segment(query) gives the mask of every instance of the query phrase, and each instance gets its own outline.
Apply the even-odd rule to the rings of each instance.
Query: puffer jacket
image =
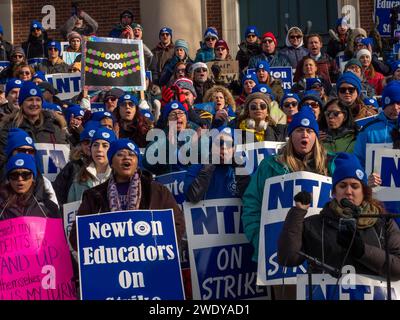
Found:
[[[275,53],[270,55],[266,55],[265,53],[261,53],[260,55],[254,56],[250,59],[249,64],[249,68],[256,68],[257,64],[262,61],[268,61],[270,66],[273,67],[291,67],[290,61],[289,61],[288,57],[280,52],[276,51]]]
[[[48,38],[47,33],[46,31],[42,31],[42,35],[38,38],[34,37],[31,33],[29,36],[27,41],[22,44],[22,49],[23,47],[26,57],[26,59],[36,58],[41,57],[39,58],[43,58],[47,57],[47,46]]]
[[[313,257],[331,266],[340,270],[347,250],[337,243],[337,236],[339,228],[339,215],[327,203],[320,214],[314,215],[304,219],[308,211],[294,207],[289,210],[278,243],[278,261],[280,265],[291,266],[296,266],[304,263],[304,258],[296,254],[300,250]],[[384,221],[378,219],[374,226],[364,229],[359,230],[362,239],[365,245],[365,253],[358,259],[349,254],[343,265],[353,265],[358,274],[362,274],[380,276],[386,276],[386,266],[384,232]],[[388,227],[388,243],[390,263],[390,270],[391,278],[394,282],[400,280],[400,231],[396,223],[390,219]],[[314,267],[314,272],[323,272]]]
[[[236,59],[239,63],[239,69],[241,73],[246,67],[248,67],[250,59],[254,56],[260,55],[262,51],[260,46],[259,43],[252,43],[242,42],[239,46],[239,51],[237,52]]]
[[[343,132],[334,134],[328,130],[326,139],[323,141],[323,145],[327,151],[335,153],[342,152],[353,153],[354,147],[356,140],[357,132],[354,130],[343,130]]]
[[[208,48],[205,44],[201,44],[201,48],[197,51],[195,59],[195,62],[202,62],[206,63],[215,60],[215,53],[213,48]]]

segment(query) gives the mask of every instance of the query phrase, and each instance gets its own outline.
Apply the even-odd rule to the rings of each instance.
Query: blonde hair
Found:
[[[24,68],[28,68],[31,74],[31,76],[32,78],[35,72],[32,66],[31,66],[27,64],[20,64],[22,65],[18,65],[15,69],[13,73],[13,77],[15,78],[19,78],[19,74],[22,69]]]
[[[22,124],[25,119],[29,121],[29,120],[26,116],[23,111],[23,107],[22,104],[15,114],[15,118],[14,116],[13,121],[14,126],[19,128]],[[44,120],[43,112],[40,112],[39,117],[39,122],[38,126],[43,126]]]
[[[227,105],[231,106],[232,110],[236,112],[236,104],[234,99],[232,95],[228,89],[222,86],[216,85],[206,91],[205,96],[204,94],[203,102],[210,102],[212,101],[212,97],[214,93],[222,93],[224,97],[226,105]]]
[[[282,153],[278,157],[278,161],[283,164],[287,166],[292,172],[305,171],[311,171],[318,174],[324,175],[328,175],[327,162],[327,156],[326,151],[322,144],[316,139],[313,147],[311,152],[306,155],[303,160],[299,159],[295,154],[293,143],[291,136],[290,136],[289,140],[285,147],[282,149]],[[310,168],[308,164],[309,160],[313,160],[314,168]]]

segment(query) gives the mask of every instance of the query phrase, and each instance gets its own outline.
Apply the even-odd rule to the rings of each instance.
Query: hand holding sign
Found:
[[[382,183],[382,181],[380,175],[377,173],[372,173],[368,178],[368,186],[373,188],[374,187],[380,186]]]

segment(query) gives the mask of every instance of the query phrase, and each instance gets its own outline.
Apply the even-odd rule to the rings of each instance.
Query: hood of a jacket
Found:
[[[302,34],[304,34],[303,33],[300,28],[296,27],[293,27],[289,29],[286,36],[285,43],[288,48],[294,48],[296,49],[302,47],[304,43],[303,38],[304,40],[304,35],[299,46],[295,47],[290,43],[289,38],[290,33],[295,30]]]

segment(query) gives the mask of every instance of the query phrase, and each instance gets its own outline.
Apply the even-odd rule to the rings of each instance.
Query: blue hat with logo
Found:
[[[57,104],[48,102],[43,100],[42,107],[44,110],[48,110],[58,112],[63,113],[62,107]]]
[[[123,102],[128,101],[132,101],[136,107],[137,105],[138,107],[139,103],[138,98],[134,95],[126,92],[120,96],[118,100],[118,105],[119,105]]]
[[[168,117],[169,113],[173,111],[174,110],[180,110],[185,112],[186,117],[188,117],[188,114],[186,109],[179,101],[175,100],[170,102],[162,108],[161,115],[162,113],[162,119],[166,120]]]
[[[20,107],[27,98],[37,96],[35,97],[40,97],[42,100],[43,102],[42,94],[41,90],[38,88],[36,84],[30,81],[25,81],[27,82],[24,82],[20,90],[18,100]]]
[[[85,140],[91,140],[96,132],[96,130],[100,127],[100,123],[98,121],[94,121],[90,120],[85,124],[84,129],[80,134],[80,142],[84,141]]]
[[[146,118],[151,121],[154,121],[154,117],[152,113],[149,110],[145,109],[139,108],[141,114]]]
[[[307,100],[312,100],[318,103],[321,109],[324,107],[324,104],[321,98],[320,99],[320,94],[318,91],[314,90],[306,90],[308,91],[304,91],[302,99],[301,98],[300,104],[302,104]]]
[[[257,85],[258,83],[258,79],[256,73],[249,73],[251,74],[247,74],[243,76],[242,81],[242,86],[244,86],[245,81],[250,80],[254,81]]]
[[[384,89],[382,93],[382,107],[383,109],[387,106],[394,103],[400,103],[400,81],[398,80],[393,80],[387,84]]]
[[[33,31],[35,29],[42,29],[40,30],[44,31],[44,29],[42,25],[39,21],[35,20],[34,20],[31,22],[30,31]]]
[[[168,27],[164,27],[160,29],[159,33],[159,37],[160,37],[162,33],[168,33],[172,38],[172,29]]]
[[[366,38],[363,38],[360,42],[364,45],[366,46],[371,45],[373,48],[374,42],[373,38],[369,37]]]
[[[42,80],[43,81],[47,81],[46,76],[45,78],[45,73],[44,73],[41,71],[37,71],[33,74],[32,79],[33,80],[37,78]]]
[[[379,107],[379,105],[377,100],[373,98],[364,98],[363,101],[364,104],[368,106],[372,106],[376,108],[377,110]]]
[[[60,57],[61,55],[61,46],[60,42],[56,41],[53,40],[53,41],[48,42],[47,46],[47,50],[51,48],[54,48],[58,50],[58,53]]]
[[[17,153],[9,159],[7,163],[6,168],[7,175],[14,170],[19,169],[26,169],[32,172],[35,179],[37,176],[37,170],[35,161],[34,157],[28,154],[22,153]]]
[[[343,83],[347,83],[353,85],[356,89],[359,95],[361,91],[361,81],[359,77],[352,72],[350,71],[346,71],[348,72],[344,72],[339,78],[336,83],[336,86],[337,92],[339,91],[340,87]]]
[[[97,129],[92,138],[91,142],[92,144],[97,140],[104,140],[110,143],[110,144],[116,140],[117,138],[114,132],[114,131],[104,127],[101,127]]]
[[[65,111],[65,116],[67,123],[68,125],[73,114],[74,117],[83,117],[84,115],[84,110],[80,105],[74,104],[72,105],[70,105]]]
[[[249,34],[253,34],[257,36],[258,38],[259,36],[259,32],[256,26],[248,26],[245,31],[245,37],[246,39]]]
[[[113,124],[115,121],[115,119],[113,114],[107,111],[98,111],[94,113],[91,116],[90,120],[94,121],[98,121],[99,123],[102,119],[106,118],[109,118],[113,120]]]
[[[288,92],[290,93],[285,93],[280,102],[280,107],[282,108],[284,103],[287,98],[291,98],[296,99],[296,100],[299,104],[300,100],[300,99],[298,95],[294,93],[292,93]]]
[[[391,66],[391,72],[393,73],[398,69],[400,68],[400,60],[395,60],[397,61],[393,61],[390,66]]]
[[[5,87],[5,94],[6,98],[7,96],[11,90],[15,88],[19,88],[21,89],[23,85],[23,81],[19,79],[15,78],[12,78],[8,80]]]
[[[275,97],[273,93],[272,90],[268,85],[264,84],[258,84],[252,89],[252,93],[260,92],[266,94],[268,94],[271,98],[272,101],[273,99],[274,101]]]
[[[335,169],[333,173],[332,180],[332,188],[334,188],[336,184],[343,180],[347,178],[353,178],[361,181],[364,185],[368,185],[367,175],[363,169],[357,157],[353,154],[343,152],[339,152],[334,159]]]
[[[9,130],[7,138],[7,143],[5,147],[5,152],[8,158],[10,156],[14,150],[22,146],[29,146],[35,149],[34,141],[33,140],[26,131],[23,130],[19,128],[13,128]]]
[[[217,30],[213,27],[210,27],[206,29],[203,36],[204,39],[208,37],[213,37],[217,39],[217,40],[219,39]]]
[[[118,139],[111,143],[110,147],[107,153],[108,160],[111,166],[113,156],[120,150],[126,149],[134,152],[138,158],[138,163],[140,167],[141,163],[141,156],[139,147],[131,140],[126,138],[122,139]]]
[[[313,129],[317,136],[319,136],[319,126],[311,107],[307,105],[304,105],[300,110],[299,112],[294,115],[293,114],[292,120],[290,123],[288,127],[288,135],[290,136],[295,129],[299,127],[302,127],[309,128]]]
[[[320,78],[306,78],[306,90],[311,90],[313,85],[318,84],[321,86],[323,86],[322,81]]]
[[[269,61],[264,60],[259,62],[258,62],[256,66],[256,71],[261,70],[259,69],[264,69],[265,71],[270,72],[270,66],[268,62]]]

